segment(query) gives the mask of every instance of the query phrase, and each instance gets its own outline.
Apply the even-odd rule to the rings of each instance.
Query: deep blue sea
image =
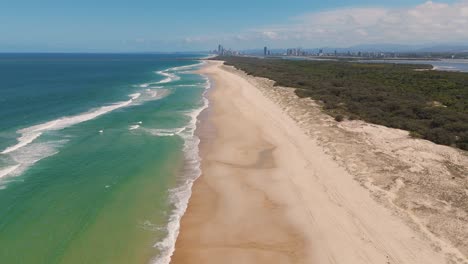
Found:
[[[192,182],[199,174],[198,139],[194,134],[198,114],[209,104],[203,95],[210,86],[207,78],[191,72],[201,66],[200,54],[0,54],[0,263],[167,263],[172,253],[179,226],[179,220],[186,208]]]

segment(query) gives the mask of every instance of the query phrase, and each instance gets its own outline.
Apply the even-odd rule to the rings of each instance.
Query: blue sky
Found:
[[[467,0],[455,1],[438,0],[431,2],[416,0],[389,0],[385,1],[355,0],[329,0],[319,1],[305,0],[285,1],[243,0],[231,1],[213,0],[183,1],[179,0],[165,1],[150,0],[134,1],[92,1],[88,0],[72,1],[26,1],[22,0],[8,1],[0,0],[0,51],[160,51],[201,50],[213,48],[220,42],[235,48],[254,48],[267,44],[274,47],[295,46],[311,47],[324,46],[343,46],[347,44],[405,42],[414,43],[468,40],[465,28],[454,36],[444,35],[444,31],[457,30],[468,18],[468,12],[458,11],[468,7]],[[400,36],[394,37],[399,28],[409,24],[420,31],[415,32],[409,31]],[[434,32],[433,38],[426,38],[424,28],[437,27],[438,32]],[[449,25],[454,18],[458,20],[453,28]],[[420,34],[424,39],[420,40],[414,39],[414,35]],[[388,35],[383,35],[382,30],[388,30]],[[434,25],[428,24],[430,20],[434,20]],[[344,16],[350,20],[342,21]]]

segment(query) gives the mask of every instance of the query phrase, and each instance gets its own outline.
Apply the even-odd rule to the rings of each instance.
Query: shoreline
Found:
[[[180,172],[181,178],[176,179],[176,181],[182,181],[179,186],[169,190],[169,198],[172,202],[174,207],[171,212],[167,228],[169,232],[163,240],[153,245],[161,251],[160,255],[152,259],[150,263],[159,264],[166,264],[170,262],[175,249],[175,244],[180,232],[180,222],[187,209],[188,204],[191,198],[193,185],[201,175],[201,153],[200,149],[202,144],[201,141],[202,137],[199,133],[202,115],[208,111],[210,104],[208,96],[212,86],[211,80],[206,75],[200,74],[206,81],[206,85],[201,97],[203,104],[198,108],[187,114],[192,120],[178,133],[184,140],[183,148],[184,162]],[[187,69],[199,66],[203,66],[206,62],[202,61],[200,63],[182,66],[170,69]]]
[[[445,252],[436,252],[431,240],[412,229],[398,216],[374,200],[364,188],[328,153],[276,104],[265,96],[245,78],[232,72],[218,62],[208,62],[199,72],[209,76],[213,86],[208,95],[210,102],[209,110],[200,116],[201,123],[196,132],[201,138],[200,150],[202,174],[194,183],[188,207],[182,219],[172,263],[277,263],[446,263]],[[212,125],[211,130],[204,127]]]
[[[222,84],[215,80],[202,69],[199,73],[206,76],[210,79],[212,85],[206,96],[210,101],[210,106],[203,111],[199,116],[199,123],[197,127],[196,134],[200,138],[199,153],[202,158],[202,174],[193,185],[192,194],[189,201],[189,205],[186,212],[182,218],[179,236],[176,242],[176,248],[171,263],[195,263],[200,261],[203,263],[228,263],[224,257],[225,252],[218,256],[213,256],[213,251],[204,256],[183,256],[180,252],[180,245],[186,234],[185,227],[187,222],[192,222],[187,225],[192,229],[191,225],[204,225],[203,222],[209,222],[214,213],[219,209],[217,200],[221,198],[211,186],[212,181],[206,179],[206,171],[212,166],[206,164],[213,161],[207,161],[213,150],[218,148],[216,140],[220,135],[220,127],[216,127],[216,121],[213,121],[219,113],[218,107],[219,102],[213,98],[218,86]],[[264,253],[260,253],[261,256],[254,256],[255,263],[273,263],[275,258],[286,259],[290,258],[297,259],[296,252],[288,253],[288,251],[297,251],[294,246],[287,249],[281,248],[276,250],[277,254],[273,253],[273,258]],[[236,238],[231,243],[249,244],[239,246],[225,245],[224,242],[214,241],[214,243],[220,243],[220,246],[207,246],[212,248],[214,252],[219,250],[215,248],[233,248],[234,252],[236,247],[246,250],[250,247],[254,250],[265,251],[269,251],[268,247],[256,246],[254,242],[243,241],[247,239],[238,240]],[[269,167],[268,163],[271,163],[268,153],[264,153],[264,157],[257,161],[255,160],[252,165],[248,165],[248,167]],[[244,258],[244,254],[235,252],[231,259],[232,263],[236,263]],[[294,240],[299,236],[300,230],[295,230],[292,232],[284,232],[289,234],[280,234],[280,236],[290,236]],[[290,225],[289,221],[278,216],[278,222],[281,222],[276,226]],[[278,204],[274,204],[272,201],[268,201],[272,207],[282,207]],[[222,219],[222,224],[224,224],[226,219]],[[229,223],[233,227],[237,224]],[[209,236],[217,234],[206,234]],[[305,243],[302,240],[298,243]],[[286,257],[282,256],[284,254],[288,255]],[[268,219],[264,219],[266,223]],[[230,164],[224,164],[230,166]],[[241,214],[247,216],[247,214]]]

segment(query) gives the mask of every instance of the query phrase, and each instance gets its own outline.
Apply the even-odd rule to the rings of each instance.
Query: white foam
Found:
[[[178,135],[186,129],[184,126],[183,128],[179,128],[161,129],[155,129],[147,128],[143,130],[155,136],[171,136]]]
[[[16,163],[15,165],[2,170],[0,174],[4,177],[16,176],[22,173],[35,163],[40,160],[47,157],[58,153],[57,148],[65,143],[69,140],[58,140],[56,141],[33,143],[28,146],[29,147],[21,148],[9,154],[13,162]]]
[[[1,154],[6,154],[12,152],[29,144],[35,140],[37,138],[42,135],[42,132],[36,132],[32,131],[34,132],[24,134],[17,139],[18,143],[15,145],[9,147],[2,151]]]
[[[141,96],[141,93],[136,93],[128,95],[133,99],[131,100],[135,100]]]
[[[158,100],[163,98],[167,96],[171,93],[171,90],[169,89],[149,89],[149,88],[142,91],[141,96],[132,103],[134,105],[139,105],[145,102],[149,101]]]
[[[206,64],[203,61],[202,62],[194,64],[182,66],[176,67],[171,68],[170,70],[174,71],[178,71],[185,70],[197,67]]]
[[[159,71],[157,72],[156,73],[165,77],[167,77],[166,78],[160,81],[155,83],[156,84],[161,84],[168,83],[173,81],[180,80],[180,77],[175,74],[170,72],[173,68],[169,69],[163,71]]]
[[[145,83],[138,85],[138,87],[143,88],[147,88],[151,86],[151,85],[164,84],[171,83],[169,82],[180,80],[180,77],[174,73],[172,72],[178,72],[200,66],[206,63],[204,62],[194,64],[170,68],[160,71],[155,72],[155,73],[164,77],[167,77],[162,80],[157,82],[153,82]],[[150,87],[153,88],[162,88],[160,87]],[[183,73],[189,73],[187,72],[180,72]]]
[[[157,82],[153,82],[141,84],[136,86],[136,87],[145,88],[163,88],[163,86],[158,86],[156,85],[161,83],[159,81]]]
[[[20,165],[18,163],[17,165],[11,166],[5,168],[0,170],[0,178],[1,178],[13,172],[17,169],[18,169]]]
[[[149,89],[146,89],[146,93],[148,94],[153,98],[157,97],[158,95],[158,91]]]
[[[213,58],[219,55],[213,54],[211,55],[206,55],[208,56],[201,58],[206,60],[207,59]]]
[[[170,215],[167,230],[168,234],[163,240],[153,245],[160,250],[160,256],[153,260],[153,264],[169,264],[175,248],[175,243],[179,234],[180,224],[180,220],[186,210],[191,193],[193,183],[201,174],[200,164],[201,160],[198,147],[200,140],[195,134],[199,114],[208,107],[209,103],[206,97],[206,89],[202,97],[203,105],[199,108],[191,112],[186,113],[190,118],[190,122],[183,131],[180,132],[180,136],[184,139],[184,149],[185,163],[182,184],[170,191],[170,200],[174,207]],[[210,86],[209,80],[205,77],[207,81],[207,90]]]
[[[139,128],[141,126],[139,125],[131,125],[129,128],[129,130],[134,130]]]
[[[148,231],[155,232],[160,231],[162,228],[156,224],[151,223],[149,220],[145,220],[145,221],[139,224],[139,227],[143,229]]]

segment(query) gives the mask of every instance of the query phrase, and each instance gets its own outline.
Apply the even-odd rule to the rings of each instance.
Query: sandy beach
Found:
[[[406,218],[376,199],[362,181],[358,181],[336,153],[324,147],[318,136],[310,136],[298,120],[293,120],[278,103],[264,95],[253,82],[218,62],[209,61],[200,73],[208,76],[214,85],[209,95],[210,107],[200,125],[199,132],[202,143],[202,176],[194,183],[193,192],[186,212],[182,219],[180,232],[172,260],[174,264],[197,263],[342,263],[350,264],[375,263],[391,264],[400,263],[452,263],[449,258],[464,263],[463,255],[448,243],[436,243],[435,238],[413,226]]]

